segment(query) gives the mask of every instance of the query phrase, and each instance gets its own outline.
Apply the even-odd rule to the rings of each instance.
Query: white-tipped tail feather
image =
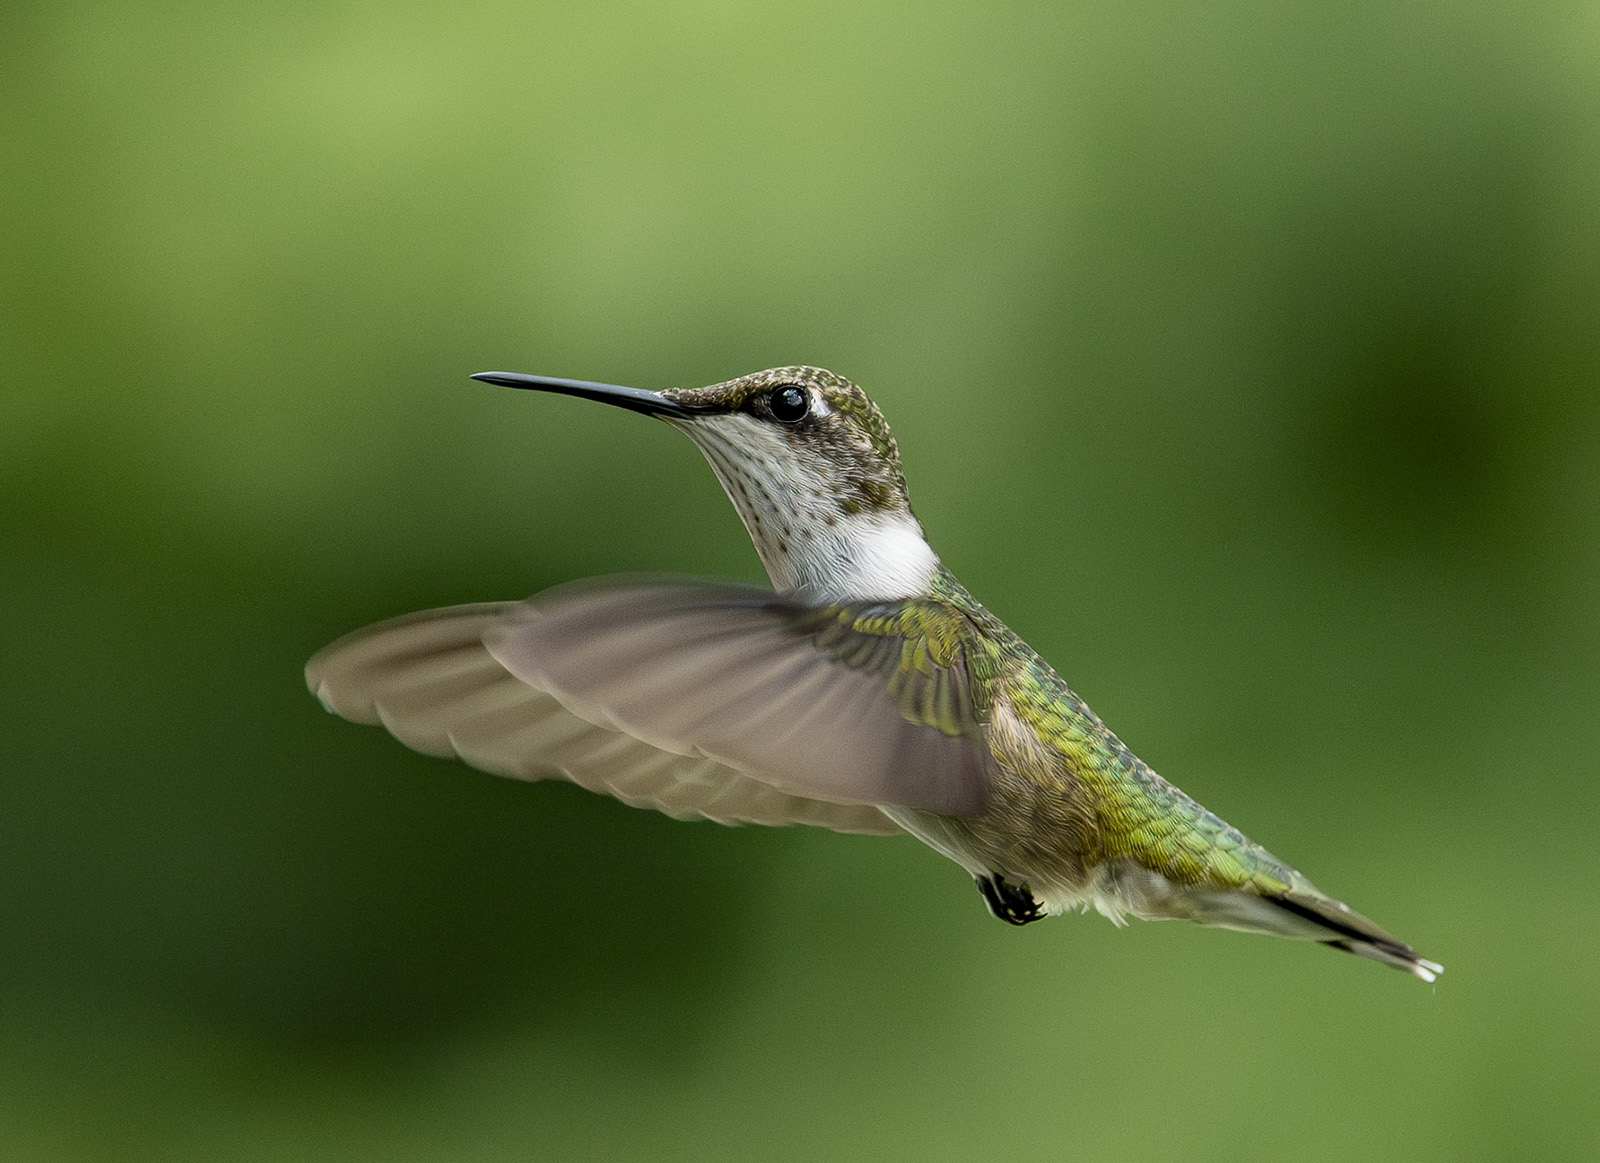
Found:
[[[1398,968],[1432,983],[1443,970],[1442,966],[1421,956],[1373,922],[1318,889],[1298,873],[1291,873],[1292,883],[1282,892],[1259,891],[1253,887],[1211,887],[1176,884],[1157,872],[1125,860],[1103,866],[1091,894],[1082,899],[1118,924],[1123,913],[1146,919],[1178,919],[1241,931],[1314,941]]]

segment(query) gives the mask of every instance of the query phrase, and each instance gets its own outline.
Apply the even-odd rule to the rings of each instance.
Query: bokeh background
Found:
[[[1579,2],[1088,4],[372,3],[19,2],[0,14],[0,1153],[16,1160],[1579,1159],[1600,1157],[1600,863],[1594,858],[1600,714],[1600,16]],[[896,426],[919,515],[958,576],[1051,659],[1130,744],[1181,786],[1449,968],[1437,987],[1314,947],[1195,928],[1068,918],[1018,931],[989,919],[963,874],[912,841],[674,823],[561,785],[500,782],[323,714],[301,683],[303,659],[344,630],[427,605],[520,596],[574,576],[645,569],[756,579],[760,567],[705,464],[669,428],[613,409],[483,387],[465,375],[496,367],[657,387],[700,384],[792,361],[827,365],[865,384]]]

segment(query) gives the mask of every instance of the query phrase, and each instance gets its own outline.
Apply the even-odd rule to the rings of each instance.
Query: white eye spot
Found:
[[[830,414],[831,410],[825,398],[818,392],[810,392],[811,400],[811,413],[815,416],[826,416]]]

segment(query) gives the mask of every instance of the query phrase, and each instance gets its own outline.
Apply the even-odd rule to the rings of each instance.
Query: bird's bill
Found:
[[[654,391],[588,381],[496,371],[472,374],[473,379],[501,386],[566,394],[610,404],[646,414],[673,419],[685,419],[702,414],[709,409],[682,404]]]

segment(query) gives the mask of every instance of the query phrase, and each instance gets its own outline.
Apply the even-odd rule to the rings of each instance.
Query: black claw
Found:
[[[1043,918],[1045,913],[1026,885],[1016,885],[1009,882],[1000,873],[974,879],[989,909],[994,916],[1013,925],[1024,925]]]

